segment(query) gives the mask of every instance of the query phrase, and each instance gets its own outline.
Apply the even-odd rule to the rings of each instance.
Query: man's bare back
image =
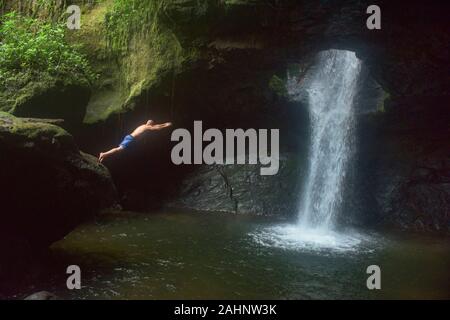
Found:
[[[153,120],[148,120],[147,123],[136,128],[131,134],[126,136],[120,144],[119,146],[108,151],[100,153],[99,157],[99,161],[102,162],[107,158],[126,149],[131,144],[138,139],[147,132],[160,130],[171,126],[172,124],[171,122],[167,122],[162,124],[155,124]]]
[[[162,129],[170,126],[173,125],[169,122],[161,124],[153,124],[155,123],[151,120],[150,119],[147,123],[136,128],[130,135],[137,139],[145,133],[149,131],[161,130]]]

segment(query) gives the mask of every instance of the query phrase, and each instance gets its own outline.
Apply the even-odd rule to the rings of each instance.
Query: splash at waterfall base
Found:
[[[333,49],[319,53],[315,67],[308,72],[301,84],[295,79],[290,78],[288,82],[288,94],[295,100],[306,100],[309,109],[311,128],[309,159],[309,172],[304,186],[296,224],[274,227],[252,235],[261,244],[287,248],[314,249],[334,249],[340,251],[353,250],[362,244],[366,239],[356,232],[337,232],[336,218],[339,214],[343,214],[341,206],[344,196],[344,186],[349,164],[352,159],[355,121],[353,103],[356,92],[361,66],[361,62],[353,52]]]
[[[309,229],[302,226],[291,224],[286,224],[258,230],[250,234],[255,242],[263,246],[273,247],[290,250],[311,251],[320,251],[324,253],[330,252],[335,253],[344,252],[371,251],[370,245],[373,241],[373,237],[358,232],[350,229],[338,231],[314,229]]]

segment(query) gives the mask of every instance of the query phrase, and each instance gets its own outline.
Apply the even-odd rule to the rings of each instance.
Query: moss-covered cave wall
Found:
[[[290,158],[305,154],[307,143],[307,116],[305,109],[286,100],[283,84],[287,69],[293,65],[299,74],[305,72],[318,51],[329,48],[341,48],[355,51],[367,67],[371,77],[385,90],[376,113],[361,115],[360,128],[361,159],[357,166],[365,173],[358,179],[365,202],[373,204],[374,219],[419,229],[445,229],[449,221],[446,215],[448,188],[442,173],[448,166],[448,159],[442,154],[447,146],[448,95],[449,81],[444,66],[449,64],[448,46],[449,34],[441,31],[446,27],[445,9],[413,2],[406,6],[388,1],[378,1],[383,10],[383,30],[370,32],[365,26],[367,2],[347,0],[333,1],[193,1],[189,0],[139,1],[100,0],[66,2],[82,4],[82,29],[66,32],[69,43],[80,44],[98,78],[89,87],[89,93],[80,105],[83,115],[71,129],[77,142],[84,150],[94,153],[113,146],[130,130],[145,119],[172,120],[178,126],[188,127],[193,120],[201,119],[210,127],[277,127],[282,129],[282,150]],[[147,209],[149,202],[164,202],[177,192],[176,187],[188,173],[168,165],[168,157],[157,158],[155,154],[168,155],[167,136],[162,135],[127,159],[108,164],[130,208]],[[135,184],[141,175],[169,181],[167,185],[155,187],[150,184]],[[68,105],[59,96],[43,94],[41,101],[55,101],[55,108]],[[436,197],[443,200],[425,200],[417,193],[437,188]],[[430,168],[427,174],[417,169],[422,167]],[[293,171],[301,175],[301,166]]]

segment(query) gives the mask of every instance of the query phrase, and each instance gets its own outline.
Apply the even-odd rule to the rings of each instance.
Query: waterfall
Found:
[[[336,216],[339,212],[343,194],[343,186],[348,168],[353,145],[352,140],[354,124],[354,115],[353,100],[355,95],[357,82],[359,76],[361,64],[354,52],[339,50],[330,50],[319,53],[318,62],[315,68],[309,71],[302,83],[295,86],[290,85],[290,92],[295,95],[300,91],[306,91],[309,108],[311,128],[311,144],[309,156],[309,172],[301,200],[298,224],[304,229],[333,229]]]
[[[361,67],[361,63],[353,52],[340,50],[329,50],[319,53],[317,63],[302,79],[288,75],[288,92],[291,98],[305,102],[309,108],[311,131],[308,172],[302,194],[297,223],[279,225],[263,229],[250,235],[261,245],[281,247],[286,249],[348,251],[360,250],[362,245],[371,239],[353,230],[335,231],[336,216],[340,213],[345,180],[353,151],[353,138],[355,121],[353,103]]]

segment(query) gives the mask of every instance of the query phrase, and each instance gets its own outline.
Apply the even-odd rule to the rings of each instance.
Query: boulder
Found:
[[[77,226],[101,210],[116,205],[116,190],[108,170],[92,156],[81,152],[76,145],[71,135],[61,128],[52,124],[17,118],[7,113],[0,112],[0,197],[1,201],[0,248],[4,259],[0,260],[0,278],[5,276],[10,259],[23,259],[22,252],[33,252],[44,248],[63,237]]]

